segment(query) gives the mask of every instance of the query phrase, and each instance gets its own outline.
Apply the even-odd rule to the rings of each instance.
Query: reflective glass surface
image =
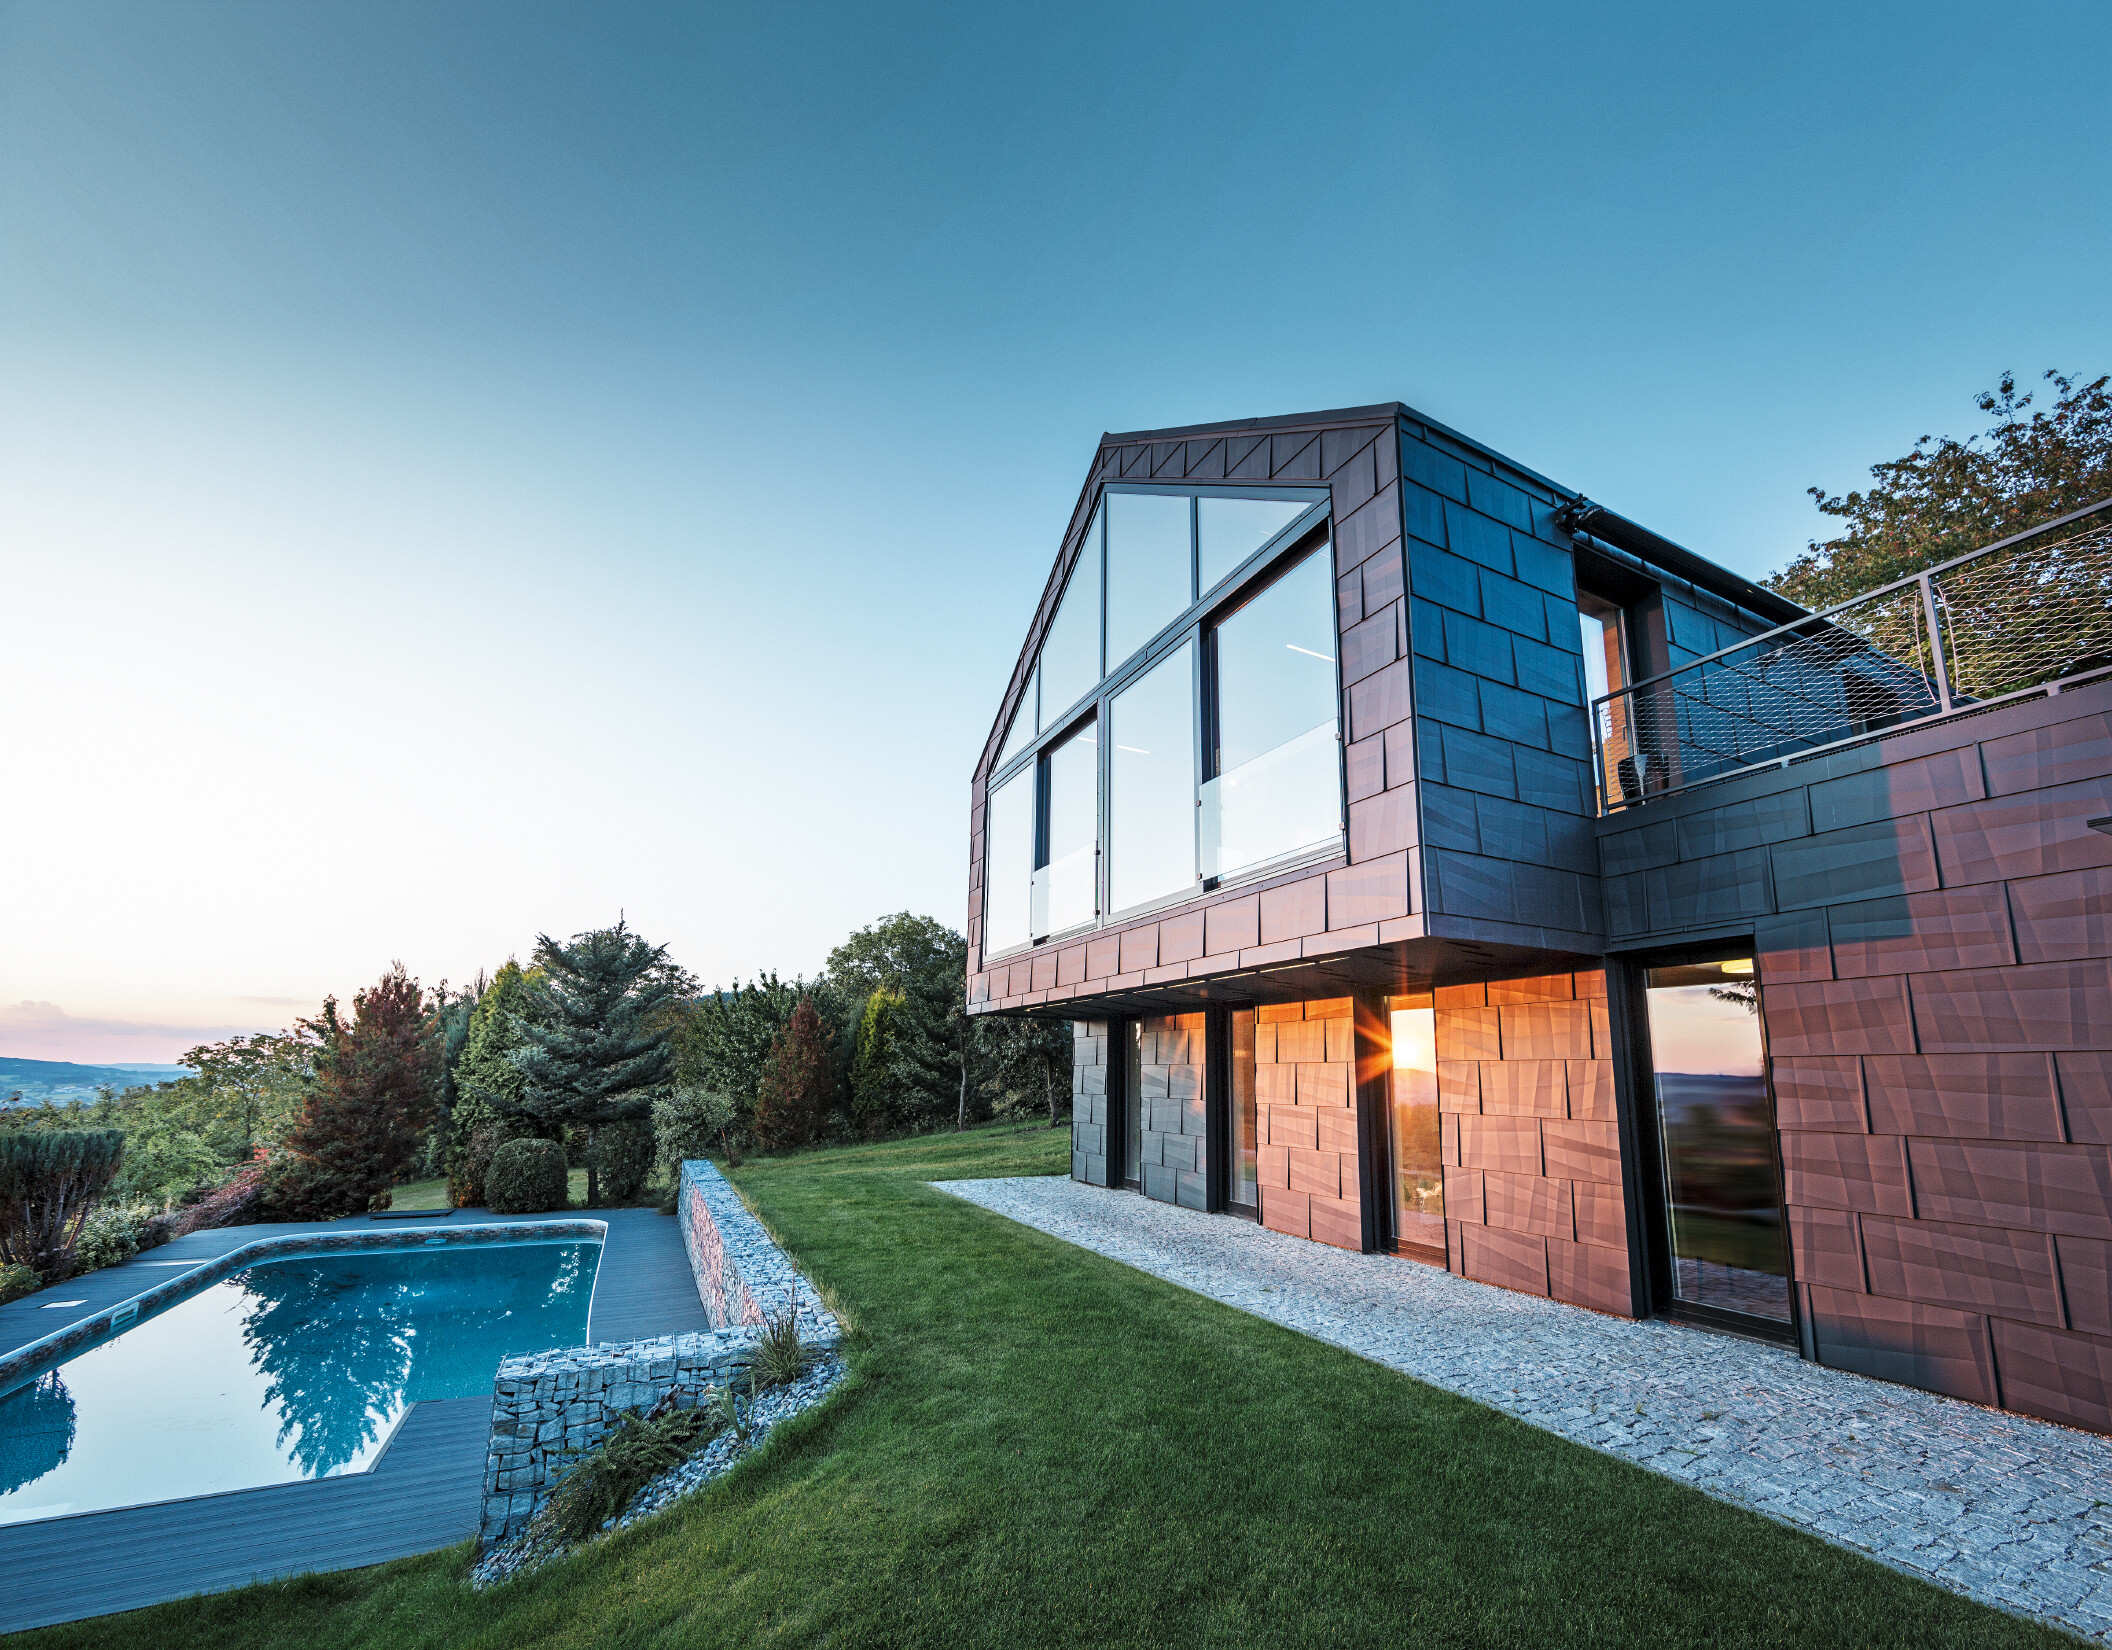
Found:
[[[0,1525],[363,1471],[374,1465],[409,1405],[423,1400],[489,1396],[499,1360],[519,1353],[585,1343],[598,1242],[440,1247],[302,1256],[259,1264],[188,1295],[0,1398]]]
[[[1107,520],[1107,665],[1115,670],[1193,601],[1190,526],[1190,497],[1109,492],[1104,501]]]
[[[1230,1015],[1231,1051],[1230,1152],[1228,1202],[1245,1210],[1258,1210],[1258,1114],[1255,1071],[1256,1067],[1255,1038],[1257,1014],[1253,1009],[1235,1009]]]
[[[1302,501],[1206,497],[1198,499],[1198,592],[1211,589],[1311,506]]]
[[[1758,997],[1750,959],[1655,969],[1647,974],[1648,1017],[1676,1297],[1683,1301],[1785,1323],[1791,1319],[1779,1179],[1764,1071]]]
[[[1043,645],[1039,663],[1043,721],[1051,725],[1100,681],[1101,572],[1099,546],[1100,517],[1095,517]]]
[[[1332,559],[1323,545],[1215,628],[1218,735],[1214,777],[1203,788],[1201,818],[1203,875],[1222,876],[1341,836],[1341,776],[1338,744]]]
[[[1442,1173],[1440,1114],[1434,1038],[1434,1007],[1392,1008],[1390,1015],[1392,1043],[1391,1111],[1395,1232],[1401,1242],[1444,1252],[1446,1245]]]
[[[1027,944],[1030,939],[1030,908],[1035,842],[1035,764],[1031,764],[989,794],[986,822],[983,952],[987,957]]]
[[[1621,612],[1609,602],[1580,591],[1578,601],[1587,701],[1592,701],[1627,685]]]
[[[1193,729],[1193,646],[1184,644],[1110,700],[1109,909],[1120,911],[1188,889],[1196,883],[1194,734]]]
[[[1089,723],[1043,756],[1047,787],[1047,860],[1034,873],[1032,888],[1032,934],[1037,938],[1090,922],[1097,913],[1097,806],[1098,756],[1095,724]]]

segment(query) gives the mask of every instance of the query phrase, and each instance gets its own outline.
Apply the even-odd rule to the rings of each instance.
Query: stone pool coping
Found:
[[[575,1239],[607,1242],[608,1222],[591,1218],[443,1227],[367,1228],[260,1238],[178,1272],[158,1285],[114,1303],[0,1357],[0,1396],[37,1374],[64,1361],[115,1328],[136,1326],[143,1318],[261,1261],[299,1254],[437,1246],[483,1245]]]

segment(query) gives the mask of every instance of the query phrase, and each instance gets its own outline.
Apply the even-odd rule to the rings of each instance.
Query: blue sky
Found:
[[[1802,489],[1849,486],[1922,433],[1974,428],[1970,396],[2006,369],[2112,370],[2112,140],[2100,112],[2112,17],[2101,5],[1832,7],[798,7],[0,2],[0,546],[9,588],[0,848],[13,890],[0,970],[0,1054],[155,1061],[220,1028],[272,1025],[403,960],[431,982],[624,912],[706,979],[814,969],[849,928],[904,906],[963,922],[967,778],[1100,432],[1401,399],[1751,575],[1774,568],[1821,527]]]

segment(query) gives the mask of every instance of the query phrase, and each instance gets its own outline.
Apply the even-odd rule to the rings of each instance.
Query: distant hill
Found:
[[[63,1103],[70,1100],[93,1101],[100,1087],[107,1086],[118,1090],[180,1079],[192,1075],[190,1068],[174,1065],[129,1064],[94,1065],[0,1057],[0,1104],[18,1095],[22,1101]]]

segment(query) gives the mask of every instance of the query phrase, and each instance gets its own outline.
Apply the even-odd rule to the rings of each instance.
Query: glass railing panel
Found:
[[[1203,876],[1222,877],[1341,838],[1339,759],[1335,721],[1331,719],[1203,784],[1200,828]]]
[[[1097,848],[1089,844],[1052,861],[1033,873],[1031,888],[1033,935],[1037,939],[1088,923],[1096,916]]]

